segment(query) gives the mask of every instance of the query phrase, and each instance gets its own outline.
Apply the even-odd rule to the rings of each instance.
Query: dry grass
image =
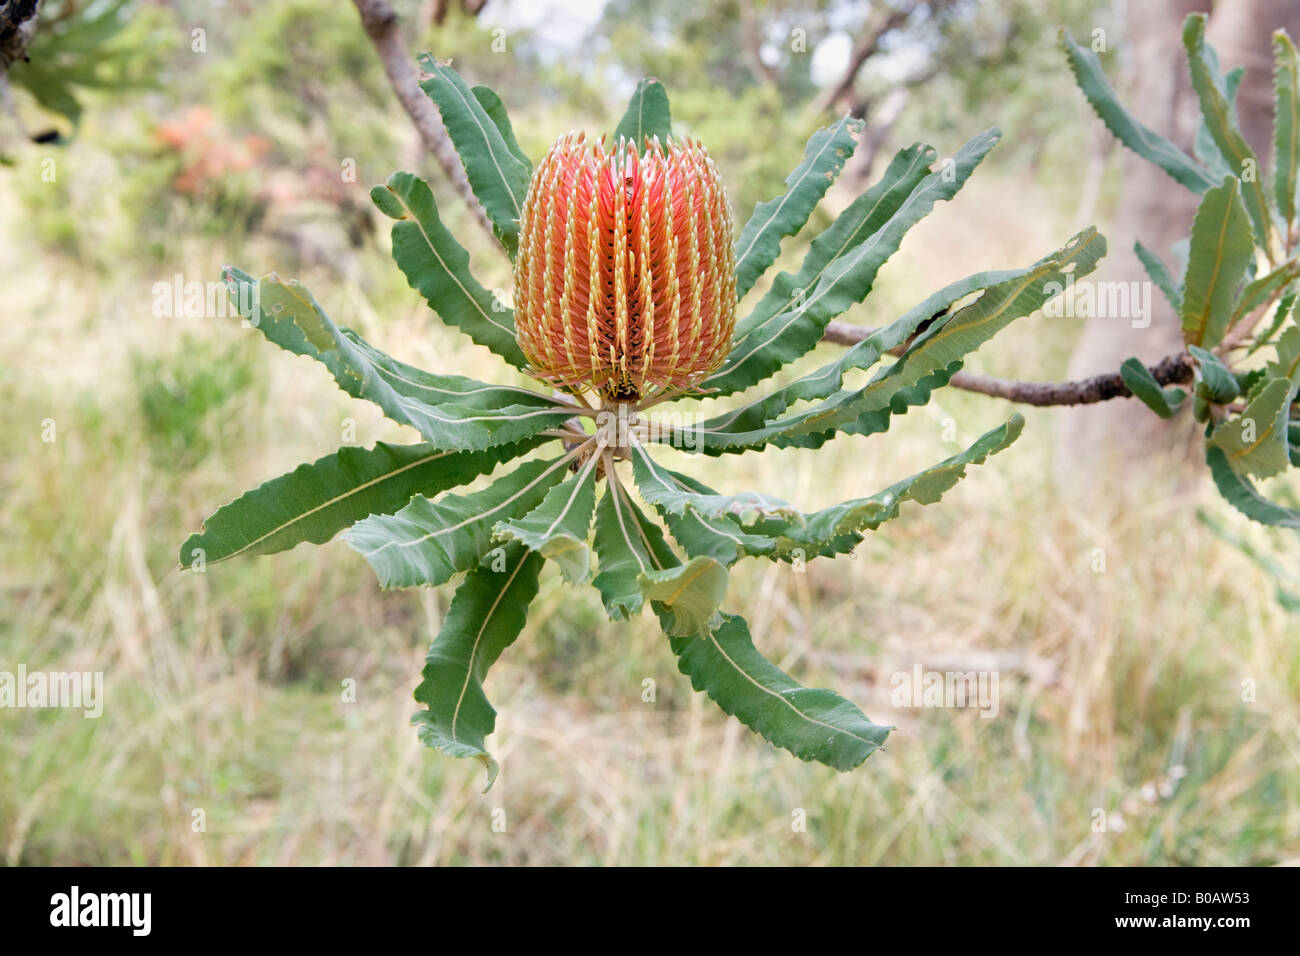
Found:
[[[487,690],[500,711],[494,749],[504,768],[494,790],[481,796],[481,767],[422,749],[407,722],[423,655],[451,591],[381,593],[363,560],[340,542],[188,573],[174,570],[177,544],[216,506],[246,488],[336,447],[343,418],[355,418],[359,443],[412,437],[336,391],[324,372],[224,320],[153,318],[148,289],[175,271],[210,279],[230,251],[212,242],[182,242],[164,275],[126,268],[103,275],[48,256],[34,268],[29,250],[5,240],[3,292],[0,458],[0,668],[104,670],[108,705],[99,721],[60,711],[0,711],[0,858],[9,863],[610,863],[1017,864],[1272,863],[1300,856],[1300,653],[1294,620],[1275,602],[1272,578],[1195,519],[1200,505],[1259,542],[1200,478],[1185,491],[1152,466],[1090,476],[1094,495],[1058,487],[1052,479],[1053,411],[1030,411],[1025,437],[931,508],[911,507],[847,559],[792,569],[748,563],[734,575],[729,605],[748,614],[759,647],[806,683],[837,688],[877,720],[899,726],[886,751],[845,776],[774,750],[689,689],[652,620],[610,625],[593,591],[569,592],[549,570],[525,634],[493,670]],[[880,437],[842,440],[819,452],[777,452],[699,464],[700,477],[728,489],[761,488],[811,508],[874,491],[957,450],[942,438],[949,418],[963,444],[1007,417],[1009,405],[948,391]],[[1066,239],[1014,183],[976,184],[916,232],[857,321],[877,322],[959,273],[1032,261]],[[355,282],[315,269],[301,276],[337,318],[406,360],[492,379],[504,374],[492,357],[441,329],[378,250],[366,250]],[[999,671],[1000,713],[892,707],[891,676],[918,663],[927,669]],[[974,365],[1048,378],[1061,371],[1073,331],[1036,318],[1009,332]],[[1029,230],[970,233],[961,213],[992,201]],[[178,420],[152,423],[145,408],[162,383]],[[258,270],[275,266],[275,249],[250,244],[239,261]],[[199,407],[194,371],[213,378],[219,398]],[[58,441],[40,442],[42,419],[57,420]],[[1107,833],[1093,832],[1095,808],[1111,814]],[[357,702],[341,701],[343,679],[357,680]],[[644,679],[656,681],[656,702],[642,702]],[[190,429],[179,459],[172,426]],[[1244,679],[1256,682],[1256,702],[1242,702]],[[192,830],[193,810],[204,810],[206,831]]]

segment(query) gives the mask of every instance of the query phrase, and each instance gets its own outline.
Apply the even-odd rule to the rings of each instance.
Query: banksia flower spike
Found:
[[[716,369],[726,357],[735,321],[735,262],[731,221],[724,186],[704,147],[696,141],[653,138],[639,155],[634,144],[621,138],[611,150],[571,132],[557,140],[533,173],[521,216],[519,250],[515,266],[516,322],[519,344],[538,376],[571,391],[592,390],[608,402],[631,401],[688,387]]]

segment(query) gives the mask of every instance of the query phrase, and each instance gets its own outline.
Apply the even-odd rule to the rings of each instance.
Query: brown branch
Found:
[[[1067,406],[1097,403],[1133,395],[1118,373],[1103,374],[1072,382],[1050,383],[1012,381],[959,370],[949,381],[950,385],[965,390],[1035,406]],[[1192,358],[1185,352],[1169,355],[1148,369],[1161,386],[1189,383],[1193,377]],[[822,340],[838,344],[852,345],[862,341],[877,330],[838,322],[830,322]],[[903,350],[899,348],[891,350],[895,355]]]
[[[833,108],[851,93],[858,74],[866,61],[877,52],[880,40],[888,32],[903,24],[911,12],[911,7],[904,7],[893,11],[865,33],[852,50],[848,64],[839,81],[819,97],[814,108],[819,112]]]
[[[397,15],[387,0],[352,0],[358,10],[363,27],[375,47],[393,89],[426,148],[437,162],[457,193],[466,203],[475,221],[496,241],[491,224],[472,190],[459,157],[436,108],[419,87],[419,76],[397,27]]]
[[[26,52],[36,29],[39,0],[14,0],[14,2],[0,4],[0,74],[4,73],[15,62],[27,60]]]
[[[960,370],[951,377],[950,384],[962,389],[1034,406],[1058,406],[1092,404],[1117,398],[1132,397],[1132,393],[1118,373],[1101,374],[1074,382],[1044,383],[1010,381]],[[1160,385],[1183,384],[1190,382],[1194,376],[1190,356],[1186,353],[1174,353],[1148,369]]]

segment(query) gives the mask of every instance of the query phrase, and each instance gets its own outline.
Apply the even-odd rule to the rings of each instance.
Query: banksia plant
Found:
[[[463,575],[428,655],[413,720],[424,742],[454,756],[479,758],[493,780],[498,769],[486,746],[496,716],[482,689],[489,666],[519,637],[548,559],[570,584],[592,581],[611,620],[651,611],[658,617],[679,670],[721,707],[778,747],[843,771],[855,768],[880,747],[890,730],[832,691],[805,688],[758,653],[744,618],[726,609],[729,568],[750,556],[794,564],[846,553],[908,503],[933,504],[967,472],[1017,439],[1024,422],[1016,415],[956,455],[870,495],[810,513],[764,492],[720,492],[662,463],[655,451],[667,444],[698,457],[756,453],[768,447],[815,449],[836,437],[877,434],[948,381],[969,352],[1094,268],[1106,245],[1091,228],[1029,267],[971,275],[937,291],[830,362],[699,422],[660,413],[673,398],[720,399],[750,390],[814,349],[831,319],[863,300],[912,225],[955,194],[1000,137],[996,128],[976,136],[947,161],[922,143],[900,150],[881,177],[811,242],[797,271],[777,273],[759,296],[750,294],[780,254],[782,240],[799,233],[852,152],[860,124],[848,117],[814,133],[780,195],[758,204],[735,236],[722,176],[699,143],[673,134],[666,91],[656,80],[642,81],[614,135],[600,141],[563,135],[535,169],[519,147],[499,97],[425,55],[422,87],[437,105],[476,195],[516,270],[513,311],[473,278],[467,252],[443,225],[428,184],[408,173],[395,173],[371,195],[392,224],[392,254],[409,281],[441,318],[540,383],[536,389],[492,385],[455,374],[422,371],[383,353],[332,321],[301,284],[227,267],[223,276],[242,315],[272,342],[324,364],[341,388],[423,435],[419,445],[347,447],[258,487],[218,510],[181,546],[181,565],[198,569],[237,555],[265,554],[345,534],[387,588],[440,585]],[[467,494],[451,490],[490,473],[491,483]]]
[[[1204,428],[1206,461],[1219,492],[1235,508],[1258,523],[1300,531],[1300,510],[1264,496],[1254,484],[1300,466],[1300,329],[1295,308],[1300,301],[1300,224],[1297,182],[1300,177],[1300,55],[1284,30],[1273,33],[1275,114],[1272,171],[1268,176],[1237,123],[1235,96],[1245,70],[1239,67],[1222,75],[1216,53],[1205,40],[1207,15],[1193,12],[1184,21],[1183,42],[1202,117],[1193,156],[1139,122],[1123,106],[1107,81],[1098,55],[1061,31],[1060,43],[1082,92],[1100,119],[1123,144],[1201,198],[1188,238],[1171,250],[1179,263],[1173,272],[1163,259],[1164,250],[1150,250],[1139,241],[1133,250],[1181,323],[1186,352],[1167,357],[1162,364],[1189,367],[1195,372],[1191,390],[1163,387],[1137,358],[1129,358],[1120,370],[1129,389],[1161,418],[1170,418],[1186,408]]]

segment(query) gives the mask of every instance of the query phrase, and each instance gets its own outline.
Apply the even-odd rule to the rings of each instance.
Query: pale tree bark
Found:
[[[453,188],[465,202],[474,221],[496,242],[492,227],[484,210],[474,195],[463,166],[436,108],[419,87],[420,74],[399,32],[397,15],[387,0],[353,0],[360,16],[363,27],[375,47],[391,86],[425,147],[439,165]],[[481,4],[466,4],[481,9]]]
[[[739,6],[740,18],[744,35],[744,56],[750,73],[756,84],[762,86],[776,87],[778,82],[778,71],[764,61],[761,54],[762,40],[761,29],[751,0],[740,0]]]
[[[1138,118],[1190,153],[1200,118],[1182,44],[1182,23],[1189,13],[1201,11],[1211,14],[1206,36],[1218,51],[1223,71],[1243,64],[1247,69],[1237,100],[1243,132],[1265,165],[1271,161],[1272,99],[1271,31],[1284,26],[1293,37],[1300,35],[1300,0],[1230,0],[1212,4],[1207,0],[1129,0],[1123,36],[1108,38],[1112,48],[1126,44],[1128,65],[1120,81],[1121,97]],[[1066,411],[1059,417],[1058,476],[1066,481],[1082,475],[1089,481],[1125,460],[1176,466],[1201,457],[1196,426],[1186,413],[1164,423],[1137,402],[1112,402],[1101,408]],[[1111,251],[1094,278],[1099,281],[1144,282],[1149,279],[1132,250],[1138,239],[1176,271],[1171,245],[1187,237],[1199,199],[1157,167],[1125,150],[1123,193],[1113,222],[1103,227]],[[1072,379],[1115,370],[1129,355],[1151,364],[1183,347],[1179,321],[1162,295],[1153,289],[1151,325],[1135,329],[1131,318],[1088,318],[1068,370]]]

